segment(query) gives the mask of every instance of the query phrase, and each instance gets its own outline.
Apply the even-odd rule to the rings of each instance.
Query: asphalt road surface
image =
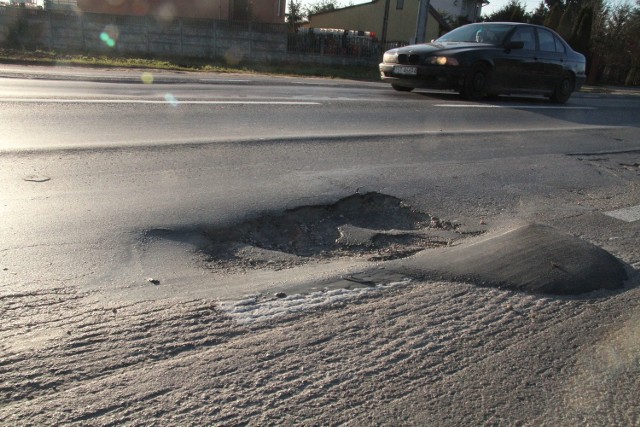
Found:
[[[584,129],[593,126],[633,126],[638,122],[637,98],[621,95],[604,97],[599,94],[577,94],[568,105],[558,106],[543,100],[504,97],[496,102],[482,104],[463,102],[455,94],[395,93],[385,85],[314,80],[263,78],[236,76],[207,76],[157,75],[138,71],[95,77],[93,82],[15,78],[3,81],[0,98],[3,104],[3,119],[0,130],[4,136],[0,149],[25,149],[36,148],[203,143],[246,140],[321,137],[431,135],[445,133],[464,133],[568,129]],[[16,78],[23,74],[4,72]]]
[[[397,93],[385,85],[335,80],[133,71],[1,67],[0,72],[0,313],[0,425],[335,425],[637,425],[640,352],[637,275],[640,264],[640,95],[630,90],[583,91],[561,107],[536,98],[506,97],[474,104],[444,92]],[[431,254],[473,254],[491,275],[498,263],[495,243],[531,224],[542,224],[562,246],[526,252],[527,239],[509,243],[522,279],[535,267],[569,275],[573,264],[595,277],[579,258],[563,262],[562,244],[572,238],[610,255],[628,274],[622,288],[562,296],[509,289],[509,283],[423,270]]]

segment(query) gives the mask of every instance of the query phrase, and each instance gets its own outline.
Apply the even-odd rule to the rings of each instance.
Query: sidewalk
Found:
[[[604,94],[625,95],[632,95],[636,96],[640,95],[640,87],[611,86],[602,86],[590,85],[586,85],[581,88],[580,92],[585,93],[592,93],[596,94],[600,93]]]

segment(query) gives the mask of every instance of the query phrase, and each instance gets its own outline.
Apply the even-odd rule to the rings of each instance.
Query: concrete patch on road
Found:
[[[586,153],[574,154],[579,160],[584,162],[599,171],[599,173],[608,175],[624,181],[628,183],[627,188],[623,191],[618,192],[618,194],[610,192],[598,197],[610,201],[605,205],[595,206],[600,211],[604,211],[604,214],[610,217],[627,222],[634,222],[640,220],[640,205],[636,205],[640,192],[638,192],[640,181],[640,153],[637,149],[625,150],[627,151],[611,152]],[[587,195],[586,200],[593,204],[594,196]],[[613,206],[629,206],[625,208],[609,210]],[[616,138],[617,142],[624,143],[623,138]]]
[[[623,221],[630,222],[634,222],[640,220],[640,205],[630,207],[607,212],[604,214]]]
[[[471,243],[434,251],[425,251],[409,259],[403,260],[395,270],[411,276],[419,276],[434,280],[447,280],[471,283],[482,286],[495,287],[538,294],[577,295],[599,290],[621,289],[628,278],[627,266],[608,252],[585,241],[550,227],[536,224],[529,224],[506,232],[491,234]]]
[[[394,282],[373,284],[369,286],[355,287],[350,289],[344,288],[327,289],[305,293],[297,293],[288,295],[284,292],[269,296],[259,294],[249,295],[242,299],[236,300],[224,300],[219,303],[219,308],[237,322],[243,324],[247,324],[272,320],[281,316],[308,311],[337,304],[346,303],[354,299],[368,295],[398,286],[407,285],[412,281],[408,277]]]

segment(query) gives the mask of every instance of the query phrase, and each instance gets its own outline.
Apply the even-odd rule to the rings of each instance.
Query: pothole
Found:
[[[257,269],[279,270],[313,262],[319,262],[348,257],[362,257],[369,261],[383,261],[404,258],[424,249],[447,246],[464,235],[458,231],[459,225],[439,219],[413,208],[395,197],[377,193],[368,193],[349,196],[329,205],[303,206],[276,213],[269,213],[226,228],[204,228],[203,233],[208,243],[201,247],[207,258],[205,263],[208,268],[218,271]]]
[[[138,260],[149,277],[157,278],[157,284],[172,283],[202,274],[202,266],[227,278],[226,286],[239,284],[242,289],[225,291],[232,294],[260,293],[268,290],[275,299],[287,299],[278,305],[301,302],[288,299],[292,294],[341,289],[375,288],[416,278],[427,281],[454,281],[537,294],[576,295],[599,290],[614,290],[622,288],[635,271],[606,251],[579,238],[540,224],[523,225],[511,230],[497,230],[479,239],[463,239],[485,233],[478,230],[471,231],[459,224],[439,219],[412,207],[395,197],[377,193],[351,195],[332,204],[298,207],[280,212],[266,213],[227,227],[196,227],[179,230],[149,230],[143,238]],[[190,267],[181,273],[175,249],[182,249]],[[310,263],[306,268],[283,272],[273,272]],[[251,277],[246,283],[234,282],[239,277]]]
[[[330,204],[303,206],[281,211],[265,212],[249,219],[221,227],[199,225],[145,230],[131,249],[131,268],[136,272],[134,281],[145,284],[145,294],[135,294],[145,299],[150,291],[161,296],[173,293],[206,294],[213,292],[218,298],[231,299],[250,294],[261,294],[288,297],[296,293],[305,294],[343,289],[375,288],[395,283],[405,283],[412,278],[386,269],[390,264],[407,258],[423,250],[447,247],[456,244],[462,239],[484,233],[453,221],[442,220],[415,208],[394,197],[378,193],[353,194]],[[203,277],[207,272],[212,273],[210,278]]]

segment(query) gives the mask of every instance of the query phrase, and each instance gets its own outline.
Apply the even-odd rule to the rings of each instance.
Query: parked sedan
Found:
[[[460,27],[429,43],[414,45],[393,49],[386,52],[379,67],[382,81],[389,82],[397,91],[410,91],[416,88],[451,89],[457,91],[468,100],[478,100],[488,95],[524,93],[543,95],[558,103],[565,103],[574,91],[579,90],[586,78],[585,69],[585,57],[571,48],[559,35],[547,28],[535,25],[516,23],[475,23]]]

